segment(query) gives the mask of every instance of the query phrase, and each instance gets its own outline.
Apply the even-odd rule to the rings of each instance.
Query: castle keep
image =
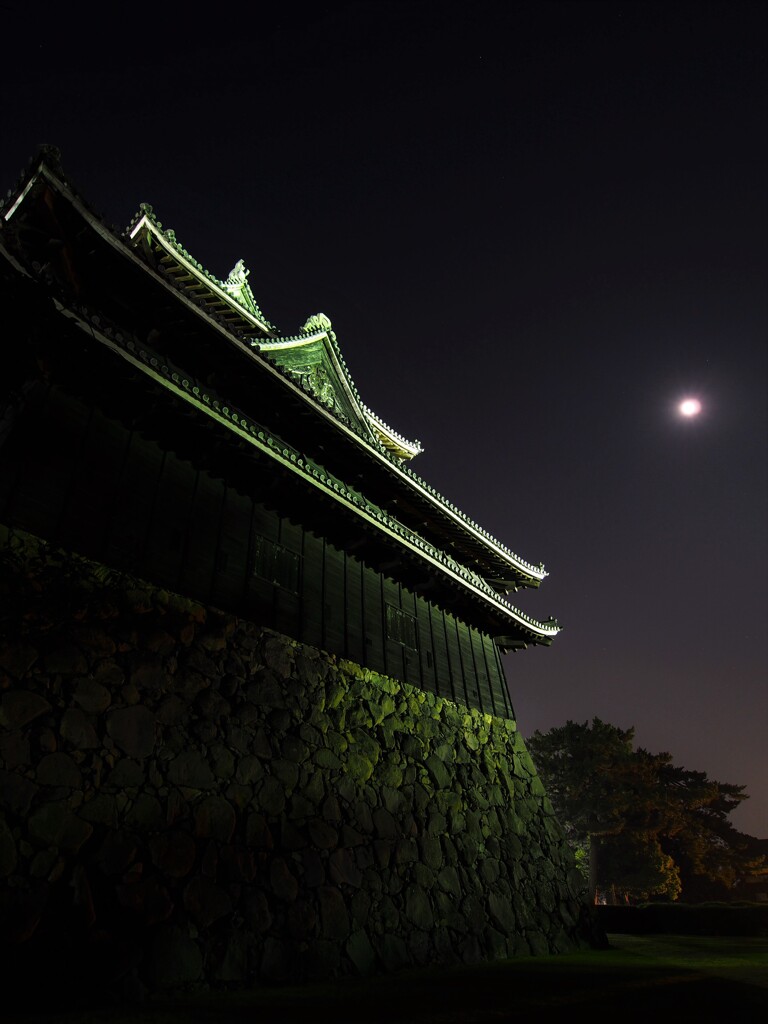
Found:
[[[112,970],[121,984],[160,986],[385,969],[407,964],[558,950],[594,940],[567,848],[515,726],[500,654],[553,640],[559,628],[518,611],[506,595],[544,580],[544,569],[514,554],[418,477],[410,465],[421,450],[365,406],[347,369],[329,318],[313,314],[295,334],[284,335],[262,314],[241,261],[224,281],[205,271],[145,205],[122,235],[107,227],[66,180],[55,153],[45,150],[0,210],[0,278],[3,300],[4,370],[0,394],[0,513],[3,565],[0,874],[5,879],[6,939],[17,951],[61,933],[88,943],[100,934],[106,963],[124,940],[134,952],[129,968]],[[67,883],[80,897],[62,909],[60,893]]]

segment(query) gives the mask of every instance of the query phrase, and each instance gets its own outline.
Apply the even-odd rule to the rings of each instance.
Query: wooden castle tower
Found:
[[[3,373],[0,377],[0,917],[0,936],[10,980],[22,992],[103,989],[109,997],[198,986],[250,985],[572,950],[605,942],[583,898],[581,876],[517,728],[501,662],[504,652],[553,641],[558,623],[537,621],[509,603],[509,592],[539,585],[547,573],[513,553],[413,473],[420,445],[401,436],[362,403],[327,316],[314,315],[293,335],[281,334],[260,311],[241,261],[223,281],[206,272],[145,205],[123,234],[106,226],[67,181],[54,151],[44,149],[0,208]]]
[[[482,711],[513,718],[500,654],[532,644],[549,644],[559,630],[555,621],[538,622],[508,602],[507,593],[541,584],[546,571],[516,555],[429,486],[410,468],[421,446],[402,437],[364,404],[350,376],[329,318],[313,314],[295,334],[283,334],[261,313],[241,260],[224,281],[205,270],[145,204],[124,233],[118,235],[101,221],[68,183],[53,152],[45,149],[0,210],[0,268],[4,324],[4,370],[0,396],[0,522],[256,621],[304,642]]]

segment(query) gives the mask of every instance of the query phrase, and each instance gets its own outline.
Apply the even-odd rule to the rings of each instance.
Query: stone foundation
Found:
[[[592,912],[580,898],[580,877],[515,723],[471,710],[83,559],[56,551],[23,533],[0,532],[2,622],[0,647],[0,906],[5,963],[22,978],[53,951],[64,977],[126,995],[199,986],[238,986],[387,971],[402,967],[561,952],[605,942]]]

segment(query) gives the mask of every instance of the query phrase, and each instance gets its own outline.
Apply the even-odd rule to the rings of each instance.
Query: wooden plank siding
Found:
[[[499,652],[491,638],[298,523],[284,518],[253,495],[246,495],[170,451],[163,451],[154,441],[59,392],[51,390],[27,429],[14,431],[4,445],[0,465],[0,520],[195,598],[244,615],[298,639],[437,694],[498,715],[513,715]]]
[[[365,569],[361,562],[350,555],[346,555],[346,588],[345,597],[347,626],[345,636],[345,655],[351,660],[359,664],[365,664],[366,651],[364,630],[363,599],[363,576]]]
[[[405,679],[405,661],[403,644],[391,638],[391,631],[387,628],[388,608],[400,611],[400,592],[398,584],[388,577],[382,577],[382,591],[384,604],[382,629],[384,634],[385,654],[385,671],[389,674],[401,679]]]
[[[504,670],[501,661],[501,655],[498,648],[487,634],[482,634],[482,640],[490,682],[496,705],[496,713],[502,717],[515,718],[515,714],[510,694],[505,682]]]
[[[469,630],[468,634],[474,666],[480,700],[483,710],[493,714],[496,713],[495,703],[493,699],[481,638],[475,630]]]
[[[300,637],[303,641],[317,647],[321,647],[323,642],[323,600],[324,578],[324,553],[322,540],[306,531],[303,538],[303,552],[301,572],[302,602],[303,612]]]
[[[324,541],[323,546],[324,567],[323,582],[323,637],[321,645],[326,650],[344,654],[346,626],[345,573],[344,553]]]
[[[7,517],[28,524],[27,530],[55,540],[60,519],[73,483],[72,466],[59,458],[60,446],[75,452],[82,446],[88,420],[86,408],[78,403],[65,407],[60,416],[47,399],[35,405],[32,416],[25,418],[25,429],[28,435],[26,446],[14,445],[13,434],[3,447],[3,479],[0,483],[0,508],[7,509]],[[28,457],[29,450],[36,452],[34,461]]]
[[[384,646],[385,633],[383,623],[382,579],[379,575],[364,566],[363,581],[363,620],[366,648],[363,664],[379,672],[386,672],[386,666]]]
[[[435,675],[436,691],[440,696],[453,700],[457,699],[447,648],[446,627],[444,616],[442,611],[433,605],[429,605],[429,626],[433,647],[435,666]]]
[[[212,581],[216,554],[215,535],[213,525],[219,521],[221,514],[221,506],[224,498],[223,489],[205,473],[197,472],[192,486],[185,535],[179,586],[182,592],[193,594],[208,592]]]
[[[432,625],[429,604],[419,596],[415,596],[415,603],[421,682],[423,689],[433,693],[439,693],[438,681],[436,673],[435,643],[432,633]]]
[[[421,645],[422,641],[419,633],[416,600],[416,596],[407,589],[401,585],[400,590],[401,610],[412,624],[414,642],[413,647],[406,645],[404,650],[405,664],[405,681],[412,685],[425,688],[421,662]],[[427,651],[431,645],[427,636],[424,640]]]

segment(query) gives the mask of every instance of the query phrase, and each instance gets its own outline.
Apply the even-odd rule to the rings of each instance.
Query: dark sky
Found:
[[[202,264],[221,278],[243,257],[261,309],[287,335],[320,310],[330,317],[362,399],[389,424],[426,447],[413,469],[528,561],[544,561],[551,574],[538,592],[517,594],[519,607],[541,618],[554,613],[564,629],[553,645],[508,656],[505,664],[522,733],[597,716],[623,728],[635,726],[637,743],[727,783],[745,784],[751,798],[732,817],[737,828],[768,837],[768,554],[766,5],[759,3],[395,3],[297,4],[227,4],[200,17],[176,5],[130,6],[129,13],[109,16],[104,5],[66,5],[58,15],[30,14],[28,5],[0,0],[4,28],[2,182],[7,188],[41,141],[58,145],[68,177],[106,221],[122,229],[144,200]],[[704,412],[691,422],[675,414],[676,403],[688,394],[701,398]]]

